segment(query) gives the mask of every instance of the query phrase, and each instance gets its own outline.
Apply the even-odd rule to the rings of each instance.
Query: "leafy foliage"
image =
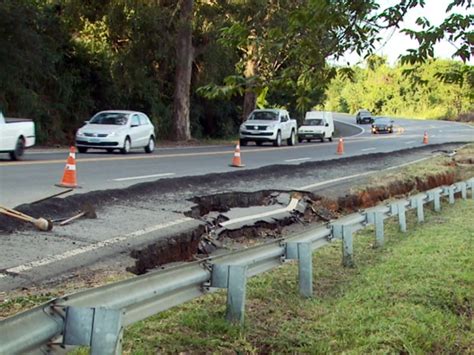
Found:
[[[36,119],[39,142],[67,144],[73,141],[74,131],[95,112],[110,108],[141,110],[149,114],[156,126],[159,138],[170,137],[173,129],[177,40],[180,1],[162,0],[129,1],[33,0],[2,0],[0,6],[0,107],[8,116],[24,116]],[[344,76],[360,82],[361,71],[352,68],[334,69],[327,61],[340,58],[349,50],[365,55],[371,53],[382,28],[397,26],[409,10],[416,6],[424,6],[424,0],[402,0],[392,7],[382,8],[376,0],[271,0],[194,0],[192,44],[193,53],[190,107],[191,132],[194,137],[221,137],[235,134],[243,112],[253,106],[284,106],[295,116],[323,102],[327,87],[331,80],[341,81]],[[414,80],[418,85],[403,87],[403,92],[411,92],[413,97],[426,95],[423,81],[436,79],[444,81],[443,87],[472,88],[472,69],[459,65],[428,74],[423,63],[432,56],[434,44],[442,38],[461,43],[455,56],[468,61],[472,51],[472,15],[466,9],[471,8],[471,0],[453,0],[448,4],[447,17],[441,25],[434,26],[424,19],[418,19],[421,31],[405,30],[408,34],[419,41],[420,46],[404,57],[405,74],[411,74],[412,79],[387,71],[385,81],[389,85]],[[396,97],[394,88],[384,87],[373,104],[370,97],[363,100],[377,108],[386,107],[387,95]],[[339,107],[350,110],[356,105],[353,98],[342,99]],[[462,99],[450,115],[466,110]],[[380,68],[380,63],[374,62],[368,65]],[[331,86],[328,92],[341,91]]]
[[[351,68],[353,73],[352,80],[346,77],[347,68],[344,68],[330,84],[326,93],[326,108],[330,110],[353,113],[359,109],[366,108],[378,115],[386,115],[438,119],[436,118],[455,119],[460,115],[474,110],[473,98],[474,86],[474,71],[473,67],[459,62],[447,60],[429,60],[424,63],[410,66],[398,63],[395,67],[388,66],[382,57],[369,57],[366,68],[355,67]]]

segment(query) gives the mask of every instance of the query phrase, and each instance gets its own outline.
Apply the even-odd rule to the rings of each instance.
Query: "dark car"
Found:
[[[373,122],[373,120],[371,112],[367,110],[359,110],[356,115],[356,123],[359,124],[368,124]]]
[[[380,118],[375,118],[373,121],[371,130],[373,134],[384,132],[388,133],[392,133],[393,131],[393,123],[394,121],[388,118],[382,117]]]

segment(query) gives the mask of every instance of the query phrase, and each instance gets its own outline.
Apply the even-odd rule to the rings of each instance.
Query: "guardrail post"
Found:
[[[471,198],[474,199],[474,178],[473,178],[469,180],[468,179],[467,183],[470,187],[471,191]]]
[[[398,216],[400,229],[401,232],[405,232],[407,231],[406,218],[406,212],[405,201],[404,201],[396,204],[396,208]]]
[[[423,203],[424,197],[420,196],[414,196],[411,200],[411,206],[417,209],[417,218],[418,222],[424,222],[424,208]]]
[[[440,202],[441,196],[441,192],[439,189],[435,189],[435,190],[428,191],[428,194],[430,201],[432,198],[433,202],[433,207],[435,212],[440,212],[441,208],[441,204]]]
[[[376,211],[374,214],[375,234],[376,234],[375,245],[377,247],[383,247],[384,243],[384,217],[382,212]]]
[[[458,189],[460,190],[462,199],[467,199],[467,186],[466,182],[459,182],[455,184]]]
[[[227,300],[226,319],[231,322],[243,324],[245,312],[245,304],[247,273],[247,265],[233,265],[213,264],[212,268],[211,287],[227,288]]]
[[[299,291],[300,295],[304,297],[308,298],[312,297],[313,293],[313,285],[312,262],[312,246],[311,242],[291,242],[286,244],[286,259],[298,259]]]
[[[66,307],[66,311],[63,340],[63,345],[75,345],[90,346],[92,355],[110,355],[121,354],[122,324],[122,311],[117,309],[110,309],[99,307],[94,308],[72,307]]]
[[[453,185],[449,186],[444,189],[446,194],[447,191],[448,196],[449,204],[454,204],[455,202],[455,197],[454,195],[455,191],[455,187],[456,186]]]
[[[353,237],[352,226],[348,225],[343,225],[342,228],[342,238],[343,260],[343,266],[348,267],[352,267],[354,266],[353,255]]]

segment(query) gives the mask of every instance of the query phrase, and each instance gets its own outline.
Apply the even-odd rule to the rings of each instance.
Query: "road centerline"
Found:
[[[134,180],[151,178],[160,177],[172,176],[177,175],[174,173],[163,173],[159,174],[145,175],[140,176],[128,177],[111,179],[114,181],[120,182],[121,181],[125,181]]]
[[[312,159],[309,157],[304,157],[304,158],[288,159],[283,161],[288,162],[293,162],[304,161]]]

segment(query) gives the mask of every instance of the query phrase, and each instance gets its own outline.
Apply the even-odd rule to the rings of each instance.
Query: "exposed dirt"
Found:
[[[414,192],[425,191],[443,185],[449,185],[455,182],[455,173],[446,173],[444,174],[434,174],[424,178],[417,178],[410,180],[393,182],[386,186],[371,187],[356,193],[349,194],[336,200],[306,192],[285,191],[285,193],[298,194],[305,203],[306,207],[304,212],[294,211],[290,217],[276,220],[272,222],[260,221],[250,226],[245,226],[235,230],[224,230],[216,235],[215,231],[220,220],[216,218],[215,223],[207,228],[201,226],[194,231],[149,245],[143,249],[132,251],[131,256],[137,260],[134,268],[127,270],[137,274],[141,274],[159,266],[171,262],[191,260],[202,255],[206,256],[223,245],[222,241],[228,238],[238,239],[244,246],[249,239],[252,244],[273,238],[278,238],[282,237],[284,227],[296,223],[321,223],[358,210],[375,206],[385,200],[392,198],[399,198]],[[194,218],[200,218],[212,212],[224,212],[234,207],[249,207],[259,205],[267,205],[275,203],[275,195],[279,191],[265,190],[252,193],[234,192],[208,196],[197,197],[192,200],[198,204],[187,213]]]

